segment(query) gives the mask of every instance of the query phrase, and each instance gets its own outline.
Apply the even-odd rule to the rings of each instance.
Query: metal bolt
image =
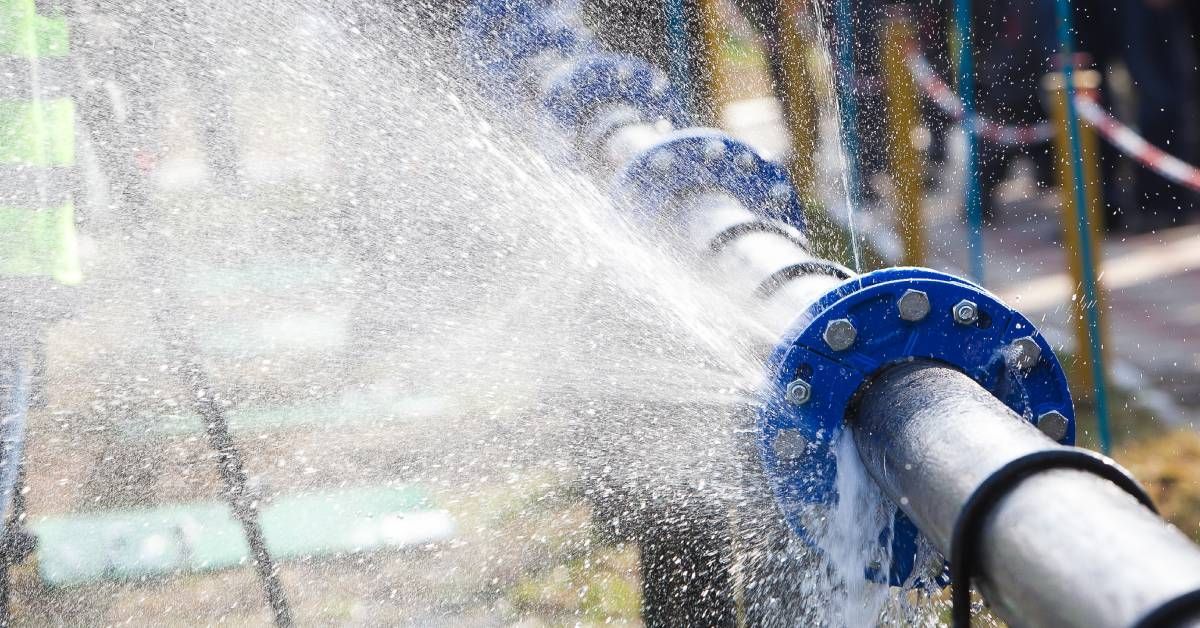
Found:
[[[947,568],[945,559],[938,552],[933,552],[928,561],[925,568],[925,574],[930,581],[938,579],[946,572]]]
[[[812,388],[809,383],[801,379],[796,379],[788,384],[785,395],[786,400],[790,403],[797,405],[802,405],[806,403],[810,400],[812,392]]]
[[[654,155],[651,159],[651,165],[653,169],[661,173],[666,173],[673,167],[675,159],[674,154],[668,151],[662,151]]]
[[[789,202],[792,196],[792,188],[787,184],[781,183],[777,183],[770,188],[768,192],[770,198],[773,203],[777,205],[783,205]]]
[[[703,158],[707,161],[715,161],[723,156],[725,152],[725,147],[724,143],[718,140],[713,140],[706,143],[703,149]]]
[[[1066,437],[1069,423],[1068,419],[1059,411],[1054,410],[1044,413],[1037,418],[1036,424],[1040,431],[1055,441],[1060,441]]]
[[[1021,371],[1032,369],[1040,360],[1041,356],[1041,348],[1031,335],[1014,340],[1010,347],[1011,364]]]
[[[848,319],[843,318],[830,321],[827,325],[823,333],[823,338],[827,345],[835,351],[842,351],[847,349],[854,344],[857,336],[857,331],[852,322]]]
[[[910,289],[905,291],[899,299],[897,303],[901,319],[910,322],[917,322],[923,320],[930,312],[931,307],[929,297],[924,291]]]
[[[963,325],[973,325],[979,320],[979,313],[977,304],[969,300],[964,299],[955,305],[953,309],[953,317],[956,323]]]
[[[772,444],[773,449],[776,456],[780,461],[785,462],[797,460],[803,456],[806,450],[808,442],[798,430],[792,429],[781,430],[777,435]]]

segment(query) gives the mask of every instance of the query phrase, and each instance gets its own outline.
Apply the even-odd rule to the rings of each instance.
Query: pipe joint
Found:
[[[831,506],[836,503],[835,481],[838,470],[834,447],[858,394],[876,374],[892,365],[913,360],[929,360],[948,365],[964,373],[1030,423],[1050,414],[1063,419],[1056,427],[1060,444],[1074,443],[1075,415],[1063,368],[1049,346],[1030,321],[975,284],[956,277],[921,268],[891,268],[848,279],[814,303],[796,319],[774,351],[770,363],[770,377],[759,414],[760,454],[783,512],[793,530],[802,538],[811,539],[800,514],[813,504]],[[880,536],[889,539],[893,561],[888,580],[898,586],[909,580],[916,560],[917,528],[897,509],[893,534]],[[803,455],[779,456],[776,440],[782,437],[797,441],[796,435],[807,444]],[[978,314],[966,325],[956,309],[964,301],[974,303]],[[809,392],[803,404],[787,393],[801,380]],[[915,316],[914,295],[921,295],[920,316]]]
[[[460,31],[463,37],[461,49],[468,55],[468,65],[478,67],[484,75],[496,79],[499,84],[509,84],[515,81],[526,62],[545,53],[557,53],[564,58],[594,49],[589,33],[570,24],[567,18],[536,0],[486,0],[473,4],[464,17]]]
[[[658,218],[680,200],[692,195],[713,191],[727,193],[743,207],[761,217],[781,220],[801,231],[805,232],[804,209],[784,168],[761,157],[752,147],[716,129],[696,127],[677,131],[633,157],[618,173],[613,187],[618,200],[639,208],[651,217]]]
[[[554,77],[545,91],[542,105],[560,125],[577,134],[588,123],[594,113],[612,105],[624,105],[636,110],[643,120],[666,119],[677,125],[683,122],[682,107],[665,74],[639,58],[615,53],[592,53],[574,61],[566,71]]]

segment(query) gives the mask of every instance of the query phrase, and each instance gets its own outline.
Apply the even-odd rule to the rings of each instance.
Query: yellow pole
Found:
[[[812,34],[801,28],[801,18],[804,14],[805,0],[782,0],[778,5],[779,40],[783,82],[781,86],[784,120],[790,137],[792,150],[788,164],[789,174],[802,200],[809,206],[817,201],[815,186],[816,172],[816,157],[819,145],[819,114],[815,78],[810,67]]]
[[[883,23],[883,74],[886,98],[885,103],[886,117],[889,129],[889,167],[896,193],[895,215],[903,246],[903,264],[911,266],[922,266],[926,264],[925,226],[922,211],[923,176],[925,169],[924,156],[915,144],[921,126],[920,101],[916,83],[906,64],[906,47],[915,45],[916,37],[911,20],[902,15],[891,15]]]
[[[698,66],[701,71],[697,73],[698,81],[695,92],[697,100],[696,106],[699,114],[706,124],[715,126],[720,124],[720,113],[728,99],[727,92],[729,84],[726,68],[726,35],[721,17],[720,0],[693,0],[697,11],[697,34],[700,38],[696,52]]]
[[[1080,400],[1091,401],[1096,384],[1107,387],[1108,382],[1092,382],[1091,363],[1087,349],[1090,343],[1088,325],[1084,314],[1081,292],[1085,262],[1082,257],[1079,234],[1076,227],[1079,211],[1086,210],[1089,218],[1092,259],[1087,261],[1094,269],[1100,260],[1102,213],[1102,185],[1099,162],[1099,140],[1094,129],[1085,124],[1080,124],[1080,141],[1083,159],[1086,194],[1086,208],[1077,207],[1072,185],[1071,150],[1069,141],[1066,99],[1062,73],[1052,73],[1043,78],[1043,86],[1048,98],[1051,117],[1056,129],[1054,138],[1055,152],[1054,166],[1059,189],[1067,255],[1068,269],[1079,297],[1073,300],[1073,316],[1076,345],[1076,357],[1069,370],[1076,395]],[[1087,97],[1097,92],[1100,82],[1100,73],[1093,70],[1075,72],[1076,91],[1080,96]],[[1102,350],[1107,354],[1108,346],[1103,303],[1107,300],[1102,284],[1097,287],[1096,299]]]

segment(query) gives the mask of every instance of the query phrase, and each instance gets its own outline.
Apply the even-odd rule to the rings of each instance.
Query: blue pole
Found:
[[[1076,224],[1080,245],[1083,298],[1082,305],[1087,326],[1089,344],[1088,348],[1094,392],[1098,434],[1102,451],[1107,454],[1111,449],[1111,440],[1104,359],[1100,328],[1097,273],[1093,263],[1093,247],[1086,195],[1086,186],[1078,115],[1075,101],[1073,29],[1070,0],[1056,0],[1056,15],[1058,43],[1063,59],[1064,96],[1066,101],[1067,126],[1076,210]]]
[[[687,4],[690,0],[665,0],[664,8],[667,22],[668,75],[675,92],[683,98],[685,110],[691,114],[695,114],[694,90],[691,84],[687,19]]]
[[[854,219],[855,209],[859,203],[859,175],[858,168],[859,140],[857,124],[857,105],[854,93],[855,78],[853,17],[849,0],[838,0],[835,6],[836,38],[836,51],[838,56],[836,89],[839,113],[840,132],[845,168],[845,181],[848,199],[847,219],[851,249],[855,270],[861,273],[862,265]]]
[[[965,207],[968,226],[968,250],[971,279],[981,286],[984,280],[984,257],[982,199],[979,165],[980,160],[976,103],[973,49],[971,34],[972,12],[971,0],[956,0],[955,11],[955,24],[959,47],[957,79],[959,96],[963,104],[963,122],[967,146],[965,181]]]

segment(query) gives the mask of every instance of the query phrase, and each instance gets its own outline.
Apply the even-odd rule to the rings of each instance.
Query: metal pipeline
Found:
[[[952,532],[968,500],[999,468],[1032,452],[1065,449],[1074,439],[1074,412],[1062,367],[1032,323],[981,288],[962,279],[920,268],[887,269],[858,276],[810,252],[794,190],[781,170],[738,141],[712,129],[678,129],[666,80],[643,62],[598,51],[587,32],[568,36],[535,18],[540,5],[532,0],[485,0],[466,28],[468,46],[481,46],[497,20],[517,34],[493,76],[529,87],[533,99],[568,134],[622,203],[643,210],[650,224],[670,227],[688,246],[706,254],[736,290],[765,301],[781,338],[772,355],[759,418],[759,451],[779,504],[793,530],[804,538],[806,525],[794,515],[806,506],[836,503],[834,441],[849,428],[870,474],[898,507],[894,529],[888,532],[894,564],[885,576],[895,586],[922,578],[915,560],[918,528],[946,556],[951,552]],[[976,581],[998,613],[1013,624],[1057,626],[1124,626],[1185,593],[1200,591],[1200,549],[1112,483],[1088,472],[1056,470],[1027,477],[995,505],[983,524]]]
[[[1083,626],[1099,628],[1129,626],[1175,596],[1200,589],[1200,552],[1190,540],[1108,481],[1083,471],[1055,470],[1028,477],[994,507],[984,526],[977,582],[995,611],[1014,624],[1032,626]],[[949,549],[952,530],[966,500],[989,475],[1011,460],[1038,451],[1061,448],[962,373],[933,363],[917,362],[886,370],[866,387],[849,421],[864,464],[885,493],[911,517],[921,531],[944,553]]]

